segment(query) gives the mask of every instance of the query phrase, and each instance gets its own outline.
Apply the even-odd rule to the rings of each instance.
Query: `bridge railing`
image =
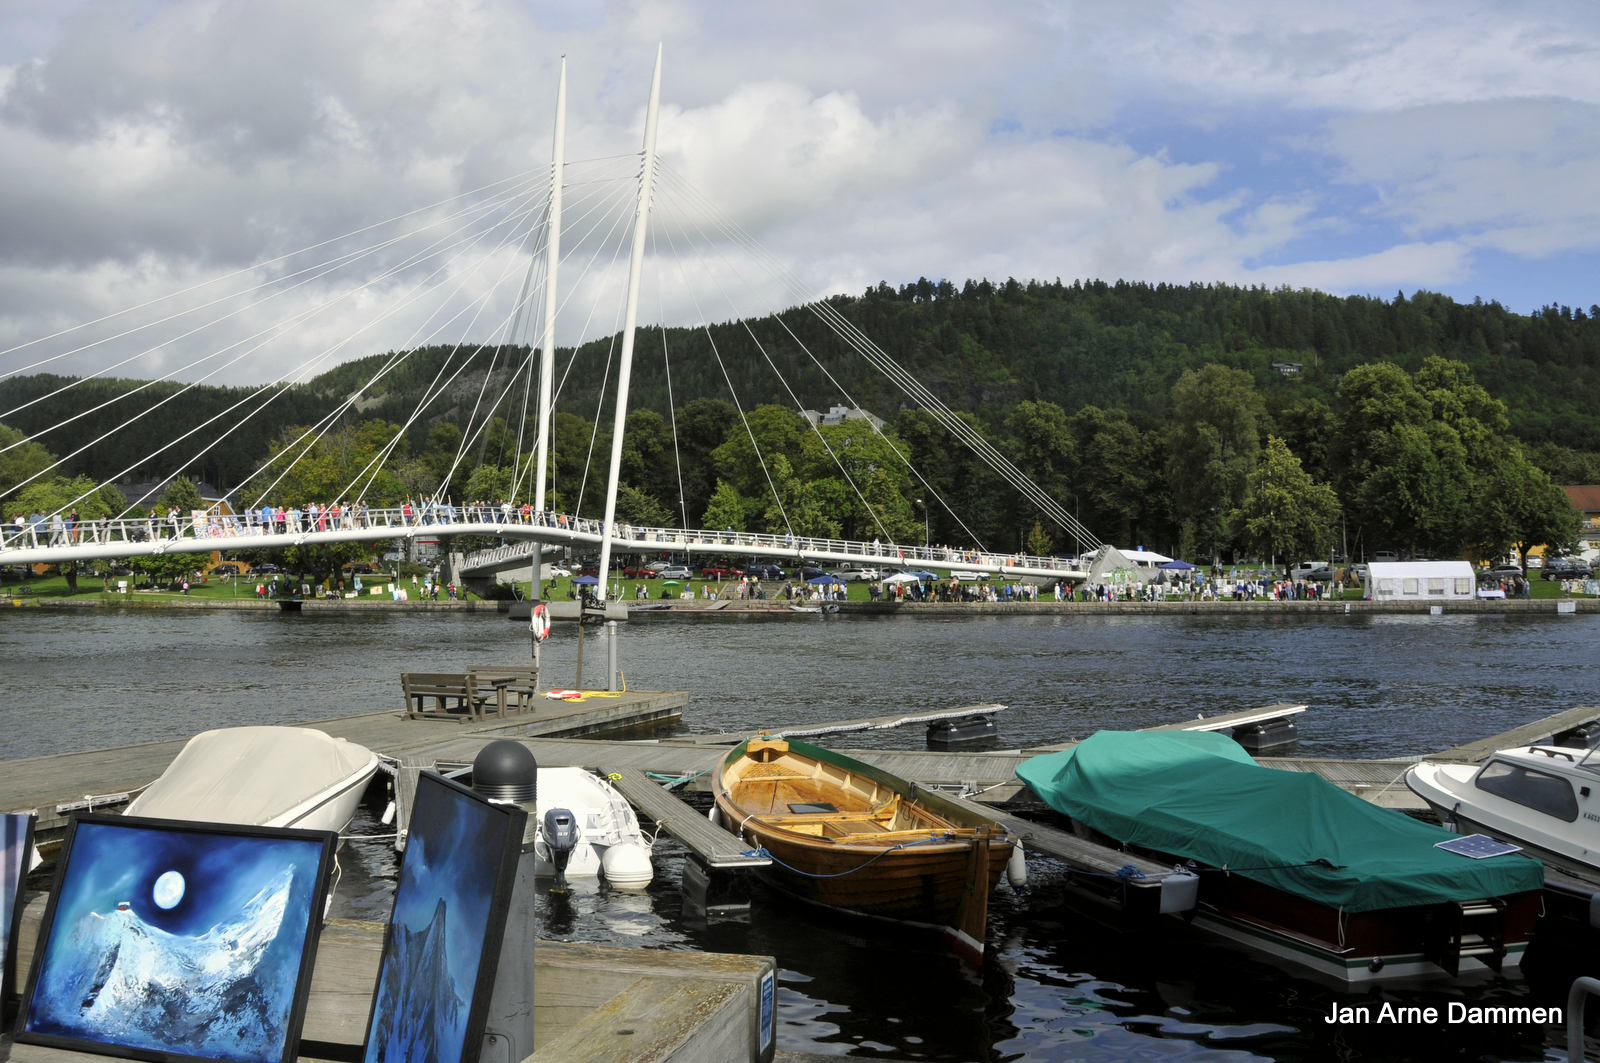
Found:
[[[514,528],[547,530],[562,535],[592,537],[597,543],[604,532],[603,522],[562,513],[538,512],[506,506],[457,506],[439,503],[393,507],[310,507],[278,513],[261,510],[228,515],[211,511],[161,517],[73,520],[59,515],[25,518],[21,524],[0,525],[0,549],[56,548],[89,545],[100,547],[126,543],[140,553],[159,552],[162,544],[183,540],[191,550],[196,539],[214,543],[217,549],[238,548],[240,539],[374,531],[377,539],[457,528],[469,534],[493,534]],[[921,546],[768,533],[650,527],[619,523],[612,542],[624,552],[714,552],[719,548],[754,548],[797,559],[820,555],[859,559],[870,564],[906,567],[922,564],[959,569],[964,565],[1001,569],[1009,567],[1066,572],[1083,571],[1080,561],[1025,554],[1002,554],[938,546]],[[509,545],[471,555],[468,568],[531,554],[530,546]]]
[[[762,533],[652,527],[620,524],[611,542],[622,551],[692,551],[713,552],[718,548],[755,547],[802,559],[809,555],[843,555],[879,565],[904,566],[921,562],[946,568],[968,565],[980,567],[1015,567],[1072,572],[1082,571],[1081,562],[1061,558],[1021,554],[999,554],[939,546],[923,546]],[[506,523],[532,525],[600,537],[604,522],[555,513],[525,514],[512,513]],[[533,545],[510,544],[468,555],[464,565],[469,568],[493,565],[531,555]]]

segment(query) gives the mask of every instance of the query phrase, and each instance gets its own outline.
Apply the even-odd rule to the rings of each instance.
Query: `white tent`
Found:
[[[1465,561],[1418,561],[1414,562],[1374,562],[1370,564],[1365,596],[1369,600],[1433,601],[1474,599],[1475,595],[1475,573],[1472,565]]]

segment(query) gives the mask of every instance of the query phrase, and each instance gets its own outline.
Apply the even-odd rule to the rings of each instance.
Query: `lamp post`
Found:
[[[915,502],[924,509],[925,538],[924,545],[925,553],[930,546],[929,523],[929,518],[928,509],[923,500],[919,498]]]

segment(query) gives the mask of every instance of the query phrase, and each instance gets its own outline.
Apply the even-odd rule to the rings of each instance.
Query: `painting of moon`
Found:
[[[198,1058],[246,1063],[283,1063],[294,1058],[335,837],[327,832],[214,827],[126,817],[82,816],[74,822],[40,939],[17,1039],[154,1060]]]

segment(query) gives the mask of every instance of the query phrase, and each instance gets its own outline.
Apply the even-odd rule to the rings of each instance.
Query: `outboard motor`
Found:
[[[543,836],[550,861],[556,871],[555,891],[562,892],[566,890],[565,870],[580,839],[580,834],[575,815],[565,808],[554,808],[547,811],[543,818]]]

